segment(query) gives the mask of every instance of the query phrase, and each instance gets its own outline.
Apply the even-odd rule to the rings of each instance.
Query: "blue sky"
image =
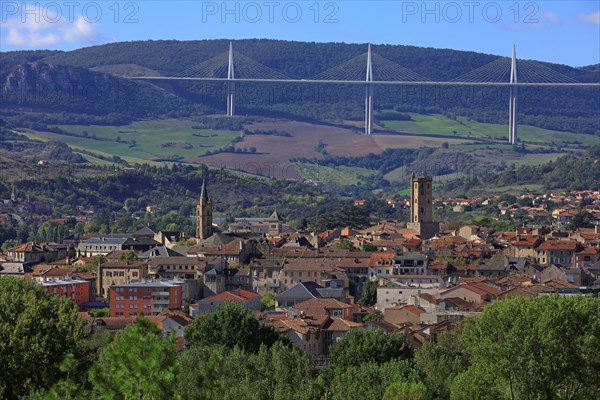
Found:
[[[116,41],[173,39],[184,40],[223,38],[233,39],[260,38],[324,42],[351,42],[381,44],[402,44],[426,47],[460,49],[509,56],[513,42],[517,45],[517,57],[579,66],[600,63],[600,1],[420,1],[313,1],[147,1],[79,1],[29,2],[0,0],[0,50],[57,49],[67,50]]]

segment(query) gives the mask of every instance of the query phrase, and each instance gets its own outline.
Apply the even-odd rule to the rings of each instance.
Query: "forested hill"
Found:
[[[130,76],[139,74],[170,76],[209,59],[227,50],[229,42],[225,40],[206,40],[202,41],[145,41],[114,43],[66,52],[16,52],[2,53],[3,62],[0,68],[0,86],[6,107],[28,107],[84,114],[91,112],[79,102],[20,94],[21,82],[35,81],[41,89],[55,86],[31,67],[31,76],[18,74],[29,69],[22,64],[51,65],[55,72],[65,67],[93,70],[100,76],[106,76],[104,86],[96,75],[80,74],[79,79],[90,79],[102,96],[111,96],[116,84],[108,75]],[[238,109],[240,113],[262,113],[309,118],[338,118],[361,119],[364,92],[361,87],[298,85],[269,85],[239,84]],[[491,122],[504,122],[506,115],[507,92],[503,89],[485,88],[406,88],[376,87],[375,108],[422,112],[449,112]],[[241,40],[234,43],[234,50],[288,76],[302,79],[311,77],[365,52],[366,44],[313,43],[266,40]],[[594,134],[600,131],[598,120],[600,101],[597,89],[549,88],[522,88],[520,92],[519,112],[528,117],[527,123],[550,128],[565,129]],[[132,118],[142,115],[151,116],[163,113],[189,114],[222,111],[224,101],[223,84],[180,83],[153,85],[143,82],[127,80],[127,90],[138,90],[131,107],[121,107],[123,114]],[[495,60],[499,56],[472,52],[393,45],[378,45],[373,47],[374,52],[387,59],[433,80],[450,80]],[[600,76],[597,66],[579,68],[543,63],[554,70],[582,82],[600,82]],[[93,107],[93,112],[113,112],[108,101]],[[89,98],[75,93],[76,100]],[[167,92],[179,100],[174,102]]]

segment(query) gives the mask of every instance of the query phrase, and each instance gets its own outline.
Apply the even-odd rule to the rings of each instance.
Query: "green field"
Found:
[[[404,121],[382,120],[386,127],[394,131],[427,135],[431,134],[442,135],[451,137],[455,136],[488,139],[506,139],[508,135],[508,129],[507,125],[482,123],[470,120],[464,117],[458,117],[454,120],[439,114],[422,114],[408,113],[413,121]],[[527,125],[520,125],[518,134],[520,139],[526,142],[561,145],[566,141],[571,143],[576,142],[586,146],[597,145],[600,140],[598,136],[557,131],[545,129]]]
[[[139,121],[123,126],[103,126],[61,125],[57,126],[66,132],[78,135],[77,137],[47,132],[25,130],[29,137],[44,140],[56,140],[64,142],[75,149],[85,149],[106,156],[116,155],[126,160],[134,162],[162,160],[180,158],[193,158],[229,145],[234,138],[238,137],[241,133],[234,131],[219,131],[208,129],[193,129],[192,125],[199,125],[193,120],[162,120]]]

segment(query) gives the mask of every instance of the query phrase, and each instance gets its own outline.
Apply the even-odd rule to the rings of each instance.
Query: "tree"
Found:
[[[593,215],[586,211],[580,211],[574,216],[569,224],[568,223],[567,229],[571,230],[575,230],[579,228],[591,228],[594,226],[592,222],[594,219]]]
[[[424,344],[415,354],[415,360],[416,368],[423,377],[424,382],[435,398],[446,399],[450,398],[451,386],[455,377],[466,370],[468,366],[468,360],[464,349],[460,340],[460,334],[462,330],[462,325],[459,325],[452,330],[441,335],[436,343],[430,342]]]
[[[382,313],[378,311],[373,311],[375,312],[371,312],[365,315],[363,319],[364,322],[376,321],[380,321],[384,320],[384,317]]]
[[[17,398],[32,391],[46,388],[61,378],[60,364],[68,353],[73,353],[76,357],[80,357],[83,340],[85,336],[84,322],[77,316],[77,309],[69,299],[49,295],[41,286],[24,280],[10,277],[0,277],[0,361],[0,398]]]
[[[161,338],[161,330],[147,319],[140,315],[135,325],[128,327],[117,335],[112,343],[102,350],[99,360],[90,371],[89,378],[92,385],[94,394],[100,399],[161,399],[174,398],[175,381],[178,370],[177,354],[173,346],[176,337],[172,334],[166,339]]]
[[[354,246],[353,242],[347,239],[343,238],[336,244],[336,247],[339,249],[354,250]]]
[[[556,295],[537,297],[533,299],[512,298],[486,306],[480,317],[467,321],[461,338],[468,353],[471,365],[467,371],[455,378],[452,387],[452,398],[460,399],[457,393],[464,392],[467,382],[471,393],[483,392],[493,383],[498,392],[507,393],[508,398],[545,399],[565,398],[570,399],[591,399],[600,397],[600,383],[597,379],[597,374],[600,369],[600,361],[596,355],[600,342],[600,299],[592,297],[564,297]]]
[[[343,368],[358,364],[371,362],[380,364],[397,359],[399,360],[412,358],[413,354],[403,335],[398,332],[387,334],[381,329],[373,329],[369,330],[357,329],[352,329],[333,346],[331,348],[329,354],[329,360],[332,366]]]
[[[261,310],[266,310],[271,308],[275,306],[276,303],[275,298],[275,294],[270,292],[261,297]]]
[[[4,241],[1,247],[2,250],[7,250],[18,245],[19,243],[20,242],[16,239],[12,239]]]
[[[383,400],[427,400],[427,388],[423,383],[419,382],[417,383],[409,381],[402,382],[395,382],[388,386],[383,396]]]
[[[277,342],[271,347],[261,346],[257,353],[249,353],[237,347],[232,350],[219,346],[187,348],[181,358],[181,372],[178,382],[178,392],[183,399],[221,400],[236,399],[314,400],[321,399],[321,394],[313,378],[313,366],[310,357],[293,348]]]
[[[364,285],[362,291],[361,297],[358,301],[359,304],[363,306],[372,306],[377,303],[377,288],[378,286],[376,282],[369,280]]]
[[[281,334],[270,326],[263,326],[251,311],[246,309],[241,302],[227,301],[213,312],[198,317],[185,329],[186,343],[189,347],[198,346],[222,345],[231,349],[237,346],[248,352],[257,352],[262,344],[269,347],[278,341],[285,340]]]
[[[80,400],[87,397],[88,393],[84,390],[74,381],[70,375],[76,370],[77,363],[72,354],[67,354],[67,355],[59,367],[60,371],[67,374],[66,378],[61,380],[52,386],[48,392],[44,393],[37,393],[32,396],[32,400]]]
[[[134,251],[129,250],[119,255],[119,261],[124,262],[128,262],[132,261],[136,259],[137,255]]]
[[[329,400],[381,400],[390,385],[409,381],[414,381],[413,374],[413,369],[409,360],[395,360],[379,364],[375,362],[368,362],[364,363],[358,362],[353,365],[340,368],[327,368],[320,377],[324,381],[322,383],[326,391],[325,398]]]
[[[369,242],[363,241],[361,245],[361,251],[366,252],[376,252],[378,249],[378,247]]]

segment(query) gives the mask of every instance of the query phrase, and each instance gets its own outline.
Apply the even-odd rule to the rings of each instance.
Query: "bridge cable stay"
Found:
[[[172,76],[175,78],[195,78],[218,79],[227,79],[229,67],[229,51],[226,51],[206,61],[186,69]],[[234,67],[235,75],[235,79],[243,79],[286,80],[291,78],[284,74],[260,63],[240,53],[234,51],[235,62]]]
[[[507,57],[501,57],[474,70],[468,72],[450,80],[450,82],[467,82],[471,83],[476,82],[508,82],[510,78],[511,64],[511,58]]]
[[[411,70],[389,60],[371,51],[371,45],[368,45],[368,51],[349,60],[309,78],[310,81],[321,81],[325,82],[338,81],[343,82],[366,81],[365,92],[365,134],[372,134],[373,120],[372,114],[373,104],[373,87],[372,82],[380,81],[415,82],[431,82],[431,80]]]
[[[367,70],[368,52],[362,54],[311,77],[307,80],[316,81],[364,81]],[[373,52],[371,55],[372,59],[372,67],[373,81],[394,81],[417,82],[431,82],[432,80],[421,75],[409,69],[391,61]]]
[[[488,83],[510,82],[511,64],[513,60],[509,57],[501,57],[474,70],[470,71],[451,80],[449,82]],[[519,83],[571,83],[576,84],[581,82],[554,70],[537,61],[531,60],[517,60],[518,64]]]
[[[519,60],[519,64],[518,68],[519,74],[519,81],[529,83],[582,83],[575,79],[554,70],[539,62],[532,60]]]

